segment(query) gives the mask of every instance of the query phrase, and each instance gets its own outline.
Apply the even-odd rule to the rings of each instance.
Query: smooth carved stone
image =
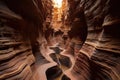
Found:
[[[61,55],[60,56],[59,60],[61,64],[69,68],[73,65],[72,64],[69,58],[69,57]]]
[[[48,80],[52,80],[61,75],[62,74],[62,70],[57,66],[53,66],[55,67],[50,68],[46,71],[47,79]]]
[[[79,9],[82,4],[84,8],[84,10],[86,22],[88,26],[88,34],[87,39],[81,49],[79,54],[77,55],[76,56],[76,61],[72,71],[73,71],[73,73],[77,75],[76,77],[77,79],[75,80],[84,80],[88,79],[93,80],[119,80],[120,76],[120,74],[119,76],[120,70],[119,71],[118,66],[120,67],[119,59],[120,55],[119,56],[120,50],[119,46],[120,48],[119,41],[120,43],[120,38],[119,33],[120,35],[120,29],[118,28],[120,25],[119,23],[120,15],[119,13],[120,11],[116,8],[120,6],[120,5],[118,5],[120,2],[119,0],[114,1],[110,0],[106,0],[102,1],[102,0],[97,1],[93,0],[87,0],[86,2],[83,0],[81,0],[79,4],[78,2],[78,5],[74,5],[77,1],[73,1],[68,4],[70,4],[70,8],[72,8],[74,7],[74,9],[70,9],[71,12],[73,12],[69,15],[73,18],[75,18],[75,16],[73,17],[72,15]],[[81,55],[83,54],[87,56],[85,56]],[[72,6],[73,4],[74,6]],[[83,73],[84,71],[84,75]],[[79,13],[80,15],[80,12]],[[87,58],[89,59],[86,59]]]
[[[61,80],[72,80],[69,78],[65,75],[63,75]]]
[[[9,77],[12,76],[16,75],[17,74],[23,70],[23,69],[26,65],[25,61],[21,61],[21,62],[16,64],[14,67],[7,70],[1,72],[1,74],[0,79],[4,79]]]
[[[60,64],[58,62],[57,55],[55,53],[51,53],[50,56],[53,60],[54,61],[58,64]]]
[[[96,78],[99,77],[102,79],[106,79],[111,80],[109,79],[114,80],[119,80],[120,79],[119,74],[120,72],[118,71],[120,71],[118,67],[119,67],[120,63],[120,61],[119,63],[120,58],[119,54],[117,54],[113,52],[102,51],[100,50],[96,50],[93,56],[91,57],[92,63],[91,62],[92,67],[91,67],[94,71],[95,69],[95,72],[93,71],[94,74],[92,75],[95,75]],[[96,73],[97,70],[98,73]],[[101,76],[98,75],[101,74]]]
[[[33,75],[32,74],[30,66],[26,66],[23,70],[23,71],[16,75],[8,78],[5,80],[14,80],[18,79],[23,80],[23,79],[28,80],[30,80],[31,77],[29,77]],[[28,74],[29,74],[29,75],[28,76]]]
[[[50,57],[59,65],[62,65],[67,67],[70,68],[72,64],[69,58],[69,57],[59,54],[52,53],[51,55],[50,53]]]
[[[72,70],[72,73],[75,75],[76,79],[77,80],[82,79],[83,80],[90,79],[91,74],[88,73],[91,71],[90,68],[90,63],[89,65],[90,60],[89,60],[88,56],[84,55],[86,54],[81,53],[79,54],[77,55],[79,56],[77,56],[75,64]]]
[[[0,61],[4,60],[9,59],[12,57],[13,57],[17,54],[25,52],[30,50],[30,48],[26,48],[28,49],[15,50],[7,54],[4,54],[0,56]]]
[[[23,0],[16,1],[14,0],[10,1],[6,0],[4,1],[0,1],[0,39],[0,80],[29,80],[31,79],[33,74],[33,70],[31,70],[31,67],[35,61],[35,57],[31,48],[35,47],[32,45],[35,44],[36,40],[36,36],[38,37],[39,30],[42,34],[42,30],[43,26],[42,23],[45,21],[48,14],[51,15],[52,6],[51,3],[53,3],[49,0],[46,0],[46,2],[39,0],[32,1],[32,0],[28,1],[30,0],[25,1]],[[51,9],[47,9],[50,8],[51,6]],[[27,3],[27,7],[26,5]],[[46,6],[47,4],[47,8]]]
[[[1,36],[0,49],[1,49],[0,53],[1,51],[0,56],[0,80],[10,80],[23,79],[21,80],[25,79],[28,80],[26,79],[30,80],[30,79],[32,76],[31,66],[35,61],[35,59],[32,53],[31,48],[29,45],[25,45],[26,43],[21,40],[19,43],[14,37],[16,36],[13,37],[11,39],[11,36],[6,37],[8,38],[3,38],[6,36],[2,37]],[[8,28],[7,26],[8,32],[9,33],[11,33],[11,28]],[[17,34],[19,33],[16,33],[12,32],[14,34],[12,35]],[[17,36],[15,37],[19,37],[21,35]],[[4,30],[3,31],[4,33]]]
[[[12,52],[14,48],[7,48],[9,49],[0,50],[0,55]]]

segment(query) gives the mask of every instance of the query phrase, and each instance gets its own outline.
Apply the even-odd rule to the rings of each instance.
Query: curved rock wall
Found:
[[[119,15],[120,10],[116,7],[119,7],[120,1],[116,0],[117,1],[107,0],[96,0],[98,1],[92,0],[81,0],[81,1],[78,6],[76,5],[77,8],[72,11],[75,12],[82,7],[84,8],[84,12],[86,21],[88,26],[88,34],[87,39],[81,49],[79,54],[77,55],[76,60],[74,67],[72,71],[74,77],[75,76],[76,78],[76,80],[97,80],[118,80],[120,79],[120,75],[119,74],[120,70],[118,68],[120,65],[119,61],[120,57],[119,52],[120,54],[120,38],[119,33],[120,35],[120,31],[119,27],[120,23],[119,18],[120,20],[120,13]],[[76,2],[72,3],[70,4],[76,4],[74,3]],[[85,56],[83,58],[83,55],[87,55]],[[88,59],[86,61],[86,58],[90,58]],[[77,76],[74,75],[78,74]],[[73,12],[72,16],[74,14]],[[81,6],[82,5],[84,6]],[[80,13],[79,14],[80,16]]]
[[[29,42],[26,43],[23,39],[22,41],[22,37],[19,33],[9,26],[5,25],[2,22],[0,23],[4,25],[0,25],[0,37],[1,35],[0,40],[0,80],[24,80],[22,79],[30,80],[30,79],[32,75],[31,65],[35,62],[35,59],[32,53],[31,46],[30,47]]]
[[[33,67],[33,63],[36,63],[36,52],[38,49],[38,45],[37,38],[39,37],[39,33],[43,34],[42,33],[43,23],[46,19],[47,15],[50,14],[50,10],[53,10],[51,9],[47,10],[49,11],[44,10],[48,8],[50,4],[50,0],[45,2],[44,2],[41,0],[10,0],[12,1],[6,0],[1,0],[0,3],[0,80],[35,80],[31,77],[33,77],[34,68]],[[43,4],[48,4],[48,6],[43,6]],[[38,53],[40,57],[41,54]]]

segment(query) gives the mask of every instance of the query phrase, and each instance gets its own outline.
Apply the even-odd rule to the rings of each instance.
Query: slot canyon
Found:
[[[120,80],[120,0],[0,0],[0,80]]]

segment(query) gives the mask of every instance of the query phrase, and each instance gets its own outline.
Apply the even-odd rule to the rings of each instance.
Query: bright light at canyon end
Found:
[[[53,0],[54,6],[54,7],[61,8],[62,6],[62,1],[64,0]]]

